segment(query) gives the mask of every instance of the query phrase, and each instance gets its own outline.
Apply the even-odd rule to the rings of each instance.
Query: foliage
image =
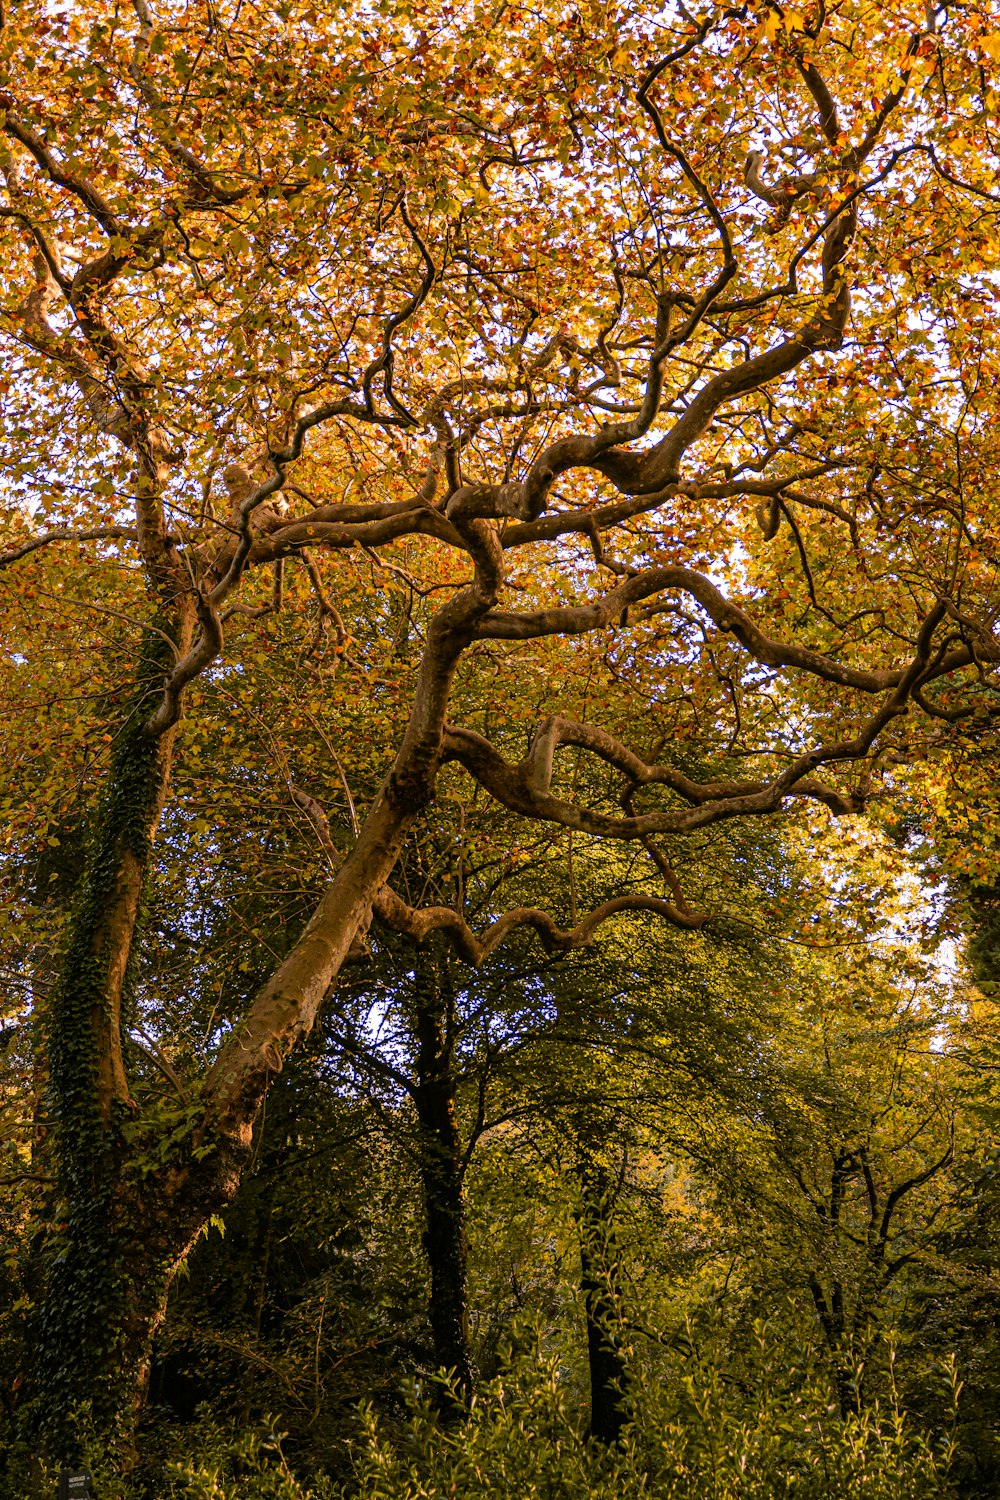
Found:
[[[556,1361],[528,1356],[481,1393],[460,1433],[440,1429],[433,1406],[417,1403],[405,1433],[388,1442],[369,1413],[356,1461],[356,1474],[344,1490],[293,1486],[283,1464],[256,1479],[257,1441],[232,1450],[240,1481],[228,1486],[215,1465],[191,1466],[182,1493],[198,1500],[254,1500],[272,1495],[295,1500],[321,1500],[327,1493],[364,1500],[433,1500],[450,1495],[495,1496],[500,1500],[561,1499],[691,1500],[710,1496],[714,1500],[929,1500],[950,1495],[948,1444],[938,1453],[918,1434],[910,1432],[899,1408],[872,1409],[842,1425],[806,1371],[795,1368],[764,1329],[758,1331],[764,1378],[751,1397],[740,1399],[713,1368],[696,1368],[684,1378],[673,1409],[659,1392],[642,1404],[621,1451],[587,1443],[565,1401]]]

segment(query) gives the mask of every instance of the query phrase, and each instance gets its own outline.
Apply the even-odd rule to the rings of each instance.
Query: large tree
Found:
[[[525,924],[553,951],[578,946],[623,908],[696,927],[670,860],[670,844],[730,818],[766,816],[808,798],[839,814],[860,811],[892,761],[912,755],[964,707],[959,686],[995,665],[989,472],[995,347],[988,262],[995,239],[990,71],[997,40],[974,10],[944,14],[917,4],[631,10],[377,5],[347,16],[296,3],[111,7],[91,0],[64,12],[27,3],[5,14],[0,41],[4,247],[4,555],[15,687],[29,670],[81,679],[80,654],[41,635],[36,597],[113,621],[100,671],[108,744],[103,791],[87,827],[89,853],[44,1019],[57,1171],[64,1200],[37,1325],[36,1392],[54,1453],[72,1454],[81,1402],[107,1427],[136,1407],[170,1278],[205,1223],[236,1191],[262,1099],[374,917],[416,941],[442,929],[470,964]],[[152,841],[166,804],[182,709],[197,680],[241,700],[237,641],[279,611],[310,617],[309,631],[282,636],[289,685],[308,667],[317,701],[355,721],[348,688],[369,699],[378,788],[359,806],[344,782],[351,839],[303,929],[222,1035],[180,1123],[137,1112],[123,1044]],[[576,838],[633,842],[648,862],[649,881],[582,914],[518,907],[474,933],[461,908],[407,902],[390,883],[401,852],[441,792],[469,781],[508,816],[512,844],[537,822]],[[280,699],[263,723],[275,735],[288,709]],[[240,732],[261,732],[249,707]]]

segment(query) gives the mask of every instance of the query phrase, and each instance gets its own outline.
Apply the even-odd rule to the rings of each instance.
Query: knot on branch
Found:
[[[229,495],[227,522],[235,528],[240,529],[243,523],[243,506],[257,488],[257,482],[247,468],[237,461],[228,465],[223,472],[223,479]],[[269,533],[281,525],[288,508],[285,501],[278,499],[269,502],[265,500],[252,508],[249,519],[250,526],[259,533]]]
[[[828,185],[820,181],[818,173],[790,176],[774,184],[767,183],[761,175],[761,166],[765,158],[765,152],[755,150],[747,153],[744,179],[754,196],[776,210],[774,217],[765,227],[768,233],[777,233],[788,220],[793,206],[800,197],[808,196],[819,202],[830,194]]]
[[[756,520],[765,541],[772,541],[779,529],[781,516],[781,508],[779,499],[776,495],[768,501],[761,499],[756,506],[755,513]]]

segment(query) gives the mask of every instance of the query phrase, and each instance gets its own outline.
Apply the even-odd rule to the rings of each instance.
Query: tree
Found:
[[[108,1428],[137,1410],[168,1282],[205,1224],[235,1193],[266,1087],[310,1030],[342,966],[374,917],[412,938],[443,930],[471,963],[520,926],[566,951],[623,909],[696,925],[662,844],[732,818],[766,816],[805,799],[842,814],[861,810],[888,760],[920,750],[923,720],[960,714],[959,686],[995,664],[988,492],[965,498],[990,461],[993,336],[990,320],[992,39],[983,16],[932,12],[707,7],[701,15],[544,9],[501,20],[484,10],[413,12],[404,1],[352,19],[286,3],[245,16],[213,4],[111,12],[96,1],[64,13],[18,8],[3,23],[4,155],[7,548],[0,561],[15,585],[22,657],[39,659],[30,581],[62,554],[60,593],[124,616],[132,678],[107,716],[112,744],[81,886],[44,1018],[58,1177],[66,1206],[38,1320],[35,1380],[53,1455],[72,1456],[81,1402]],[[317,673],[316,699],[339,699],[328,667],[351,658],[359,681],[388,613],[376,598],[360,650],[344,622],[360,556],[374,554],[413,600],[398,615],[399,661],[369,695],[400,728],[350,846],[308,920],[218,1044],[181,1123],[137,1112],[123,1041],[153,839],[165,809],[184,700],[226,671],[241,627],[314,596],[318,624],[300,652]],[[389,884],[404,845],[459,769],[519,827],[541,821],[580,838],[632,841],[648,855],[648,884],[564,925],[545,908],[500,912],[478,937],[458,907],[413,908]],[[601,798],[584,802],[563,768],[571,750],[607,769]],[[122,572],[113,597],[94,598],[86,549]],[[476,677],[471,723],[452,722],[456,691]],[[506,671],[532,691],[482,690]],[[523,754],[523,714],[540,720]]]

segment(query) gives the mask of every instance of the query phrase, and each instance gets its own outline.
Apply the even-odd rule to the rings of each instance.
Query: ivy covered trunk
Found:
[[[436,1365],[452,1373],[459,1397],[468,1397],[474,1385],[474,1373],[469,1334],[464,1188],[455,1094],[453,1047],[453,1004],[444,957],[437,963],[422,958],[418,961],[416,994],[417,1074],[415,1097],[420,1129],[420,1171],[426,1218],[424,1243],[431,1279],[429,1310]],[[447,1398],[442,1402],[445,1415],[457,1415],[458,1406]]]
[[[55,1463],[78,1463],[84,1434],[106,1435],[127,1430],[141,1395],[150,1338],[178,1250],[178,1224],[172,1228],[170,1245],[157,1230],[147,1187],[142,1186],[135,1115],[123,1057],[123,1037],[133,1000],[137,944],[151,844],[168,784],[174,729],[155,737],[146,727],[150,696],[157,693],[176,656],[190,641],[191,623],[180,606],[166,623],[162,616],[145,633],[135,696],[118,737],[77,901],[71,915],[57,982],[44,1009],[52,1146],[59,1197],[56,1230],[44,1251],[43,1290],[35,1316],[34,1359],[28,1407],[30,1424]]]

